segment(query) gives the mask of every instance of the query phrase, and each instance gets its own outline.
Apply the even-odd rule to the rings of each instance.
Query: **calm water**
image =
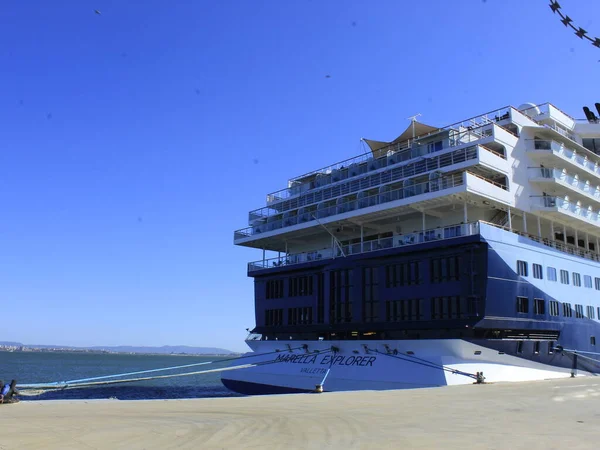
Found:
[[[5,382],[15,379],[21,384],[63,381],[151,369],[168,367],[222,359],[217,357],[150,355],[98,354],[72,353],[17,353],[0,352],[0,378]],[[49,392],[37,397],[21,397],[22,400],[35,399],[104,399],[112,397],[119,399],[161,399],[238,396],[227,389],[220,383],[220,373],[206,374],[114,385]],[[225,366],[228,362],[145,375],[136,375],[139,377],[196,371]]]

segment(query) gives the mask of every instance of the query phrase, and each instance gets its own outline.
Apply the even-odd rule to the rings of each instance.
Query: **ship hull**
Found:
[[[424,388],[475,383],[477,372],[483,372],[486,382],[530,381],[571,376],[571,359],[567,354],[554,353],[540,357],[538,361],[512,356],[493,348],[460,339],[439,340],[404,340],[380,342],[368,341],[334,341],[308,342],[298,341],[280,342],[259,341],[251,343],[257,357],[249,353],[246,362],[257,366],[226,372],[222,377],[222,382],[229,389],[244,394],[272,394],[314,392],[317,385],[322,385],[324,391],[380,390]],[[586,371],[578,370],[577,375],[588,375]]]

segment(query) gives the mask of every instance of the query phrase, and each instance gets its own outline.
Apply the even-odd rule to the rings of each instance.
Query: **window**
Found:
[[[559,302],[557,301],[552,300],[550,301],[549,302],[549,314],[552,316],[559,316]]]
[[[566,317],[572,317],[572,308],[570,303],[563,303],[563,316]]]
[[[592,288],[592,280],[591,276],[587,275],[584,275],[584,287],[587,288]]]
[[[529,305],[528,298],[526,297],[517,297],[517,313],[528,313],[529,309]]]
[[[363,288],[362,296],[363,318],[364,322],[374,322],[378,320],[379,291],[378,278],[378,268],[363,268],[363,283],[362,290]]]
[[[553,354],[554,350],[554,343],[555,342],[552,341],[548,342],[548,353],[549,355]]]
[[[344,270],[330,271],[330,323],[337,323],[352,322],[352,276],[351,278],[352,271],[348,269],[342,269]]]
[[[444,297],[437,297],[431,298],[431,319],[435,320],[438,319],[450,319],[465,318],[469,317],[472,313],[465,297],[455,296],[448,296]]]
[[[545,314],[545,301],[542,299],[534,299],[534,314],[542,315]]]
[[[288,325],[312,324],[313,320],[312,307],[298,307],[294,308],[288,308]]]
[[[265,311],[265,326],[281,326],[283,323],[283,309],[269,309]]]
[[[550,281],[556,282],[557,280],[557,275],[556,268],[550,267],[548,267],[547,270],[547,279]]]
[[[562,284],[569,284],[569,275],[568,271],[564,270],[560,270],[560,279]]]
[[[449,256],[451,257],[435,258],[430,261],[431,283],[439,283],[449,281],[455,281],[459,279],[459,260],[458,256]]]
[[[581,278],[579,273],[573,272],[573,282],[574,286],[581,287]]]
[[[386,317],[387,321],[395,322],[400,321],[421,320],[422,316],[422,299],[405,299],[407,300],[390,301],[386,302]]]
[[[313,294],[313,276],[300,276],[298,277],[290,277],[288,287],[288,297],[305,296],[309,296]]]
[[[543,270],[541,265],[534,263],[533,262],[532,269],[533,273],[533,277],[537,279],[543,279]]]
[[[595,336],[591,336],[590,339],[590,341],[591,345],[595,346],[596,344]]]
[[[576,304],[575,307],[576,318],[583,318],[584,316],[583,310],[583,306],[578,304]]]
[[[270,280],[266,282],[266,298],[269,299],[283,298],[283,279],[279,279],[277,280]]]
[[[587,313],[587,317],[591,319],[595,319],[595,308],[592,306],[588,306],[586,307]]]
[[[422,280],[420,276],[419,262],[415,261],[407,262],[386,266],[386,287],[393,287],[411,285],[417,285],[422,283]]]
[[[528,276],[528,269],[527,262],[519,260],[517,260],[517,274],[521,276]]]
[[[595,288],[596,290],[600,290],[600,278],[596,277],[595,278]]]
[[[518,341],[517,343],[517,347],[516,352],[518,353],[522,353],[523,351],[523,341]]]
[[[539,341],[535,341],[534,344],[534,348],[533,350],[534,354],[539,354],[540,352],[540,343]]]

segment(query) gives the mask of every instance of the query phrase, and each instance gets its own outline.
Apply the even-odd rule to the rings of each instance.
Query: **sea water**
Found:
[[[60,352],[0,352],[0,379],[6,383],[15,378],[19,384],[60,382],[93,377],[192,364],[210,361],[220,361],[228,357],[177,355],[154,355]],[[111,385],[52,391],[33,397],[22,396],[21,400],[68,399],[100,399],[115,398],[124,400],[141,399],[164,399],[237,396],[222,385],[220,381],[220,372]],[[120,378],[132,378],[164,375],[211,369],[226,366],[228,362],[221,362],[216,364],[212,364],[154,373],[134,375]]]

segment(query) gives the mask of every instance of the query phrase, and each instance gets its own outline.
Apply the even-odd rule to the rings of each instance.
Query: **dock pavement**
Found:
[[[0,450],[53,449],[300,449],[535,449],[596,449],[600,447],[600,377],[581,377],[546,381],[454,386],[438,388],[394,391],[371,391],[179,400],[127,401],[112,400],[72,401],[25,401],[12,405],[0,405]]]

